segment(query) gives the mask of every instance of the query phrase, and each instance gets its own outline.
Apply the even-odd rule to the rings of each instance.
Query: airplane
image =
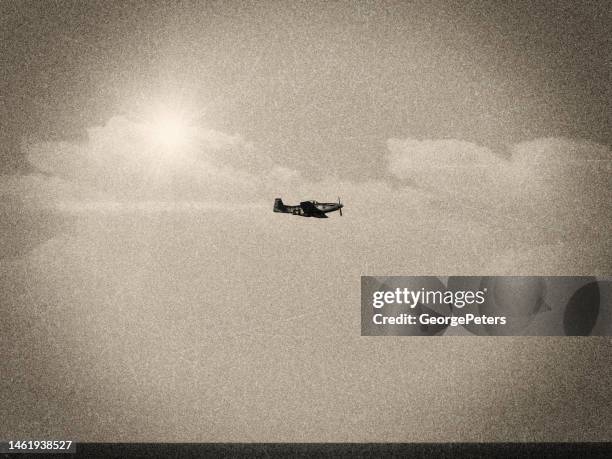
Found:
[[[276,198],[274,203],[273,212],[288,213],[295,215],[306,217],[324,218],[328,218],[327,213],[339,211],[341,217],[343,205],[338,197],[338,203],[321,203],[314,200],[304,201],[297,205],[292,206],[284,204],[281,198]]]

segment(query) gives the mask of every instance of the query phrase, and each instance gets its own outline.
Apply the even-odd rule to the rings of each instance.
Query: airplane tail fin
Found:
[[[284,212],[286,211],[286,207],[283,202],[281,198],[276,198],[274,204],[274,209],[273,207],[274,212]]]

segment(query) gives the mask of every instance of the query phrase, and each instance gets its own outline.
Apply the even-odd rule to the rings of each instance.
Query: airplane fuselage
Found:
[[[322,203],[315,201],[304,201],[297,205],[285,205],[280,198],[277,198],[274,205],[274,212],[287,213],[294,215],[306,217],[327,218],[327,213],[338,211],[342,214],[341,210],[344,206],[340,202],[336,203]]]

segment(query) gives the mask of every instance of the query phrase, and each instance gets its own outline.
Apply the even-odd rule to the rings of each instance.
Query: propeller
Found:
[[[340,207],[339,206],[339,211],[341,217],[342,215],[342,205],[340,199],[340,197],[338,197],[338,203]]]

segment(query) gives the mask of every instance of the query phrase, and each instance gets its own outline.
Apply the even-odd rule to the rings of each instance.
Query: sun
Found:
[[[157,114],[150,124],[151,133],[154,142],[161,146],[168,148],[176,148],[184,145],[189,141],[190,131],[189,126],[183,116],[178,113],[165,111]]]

